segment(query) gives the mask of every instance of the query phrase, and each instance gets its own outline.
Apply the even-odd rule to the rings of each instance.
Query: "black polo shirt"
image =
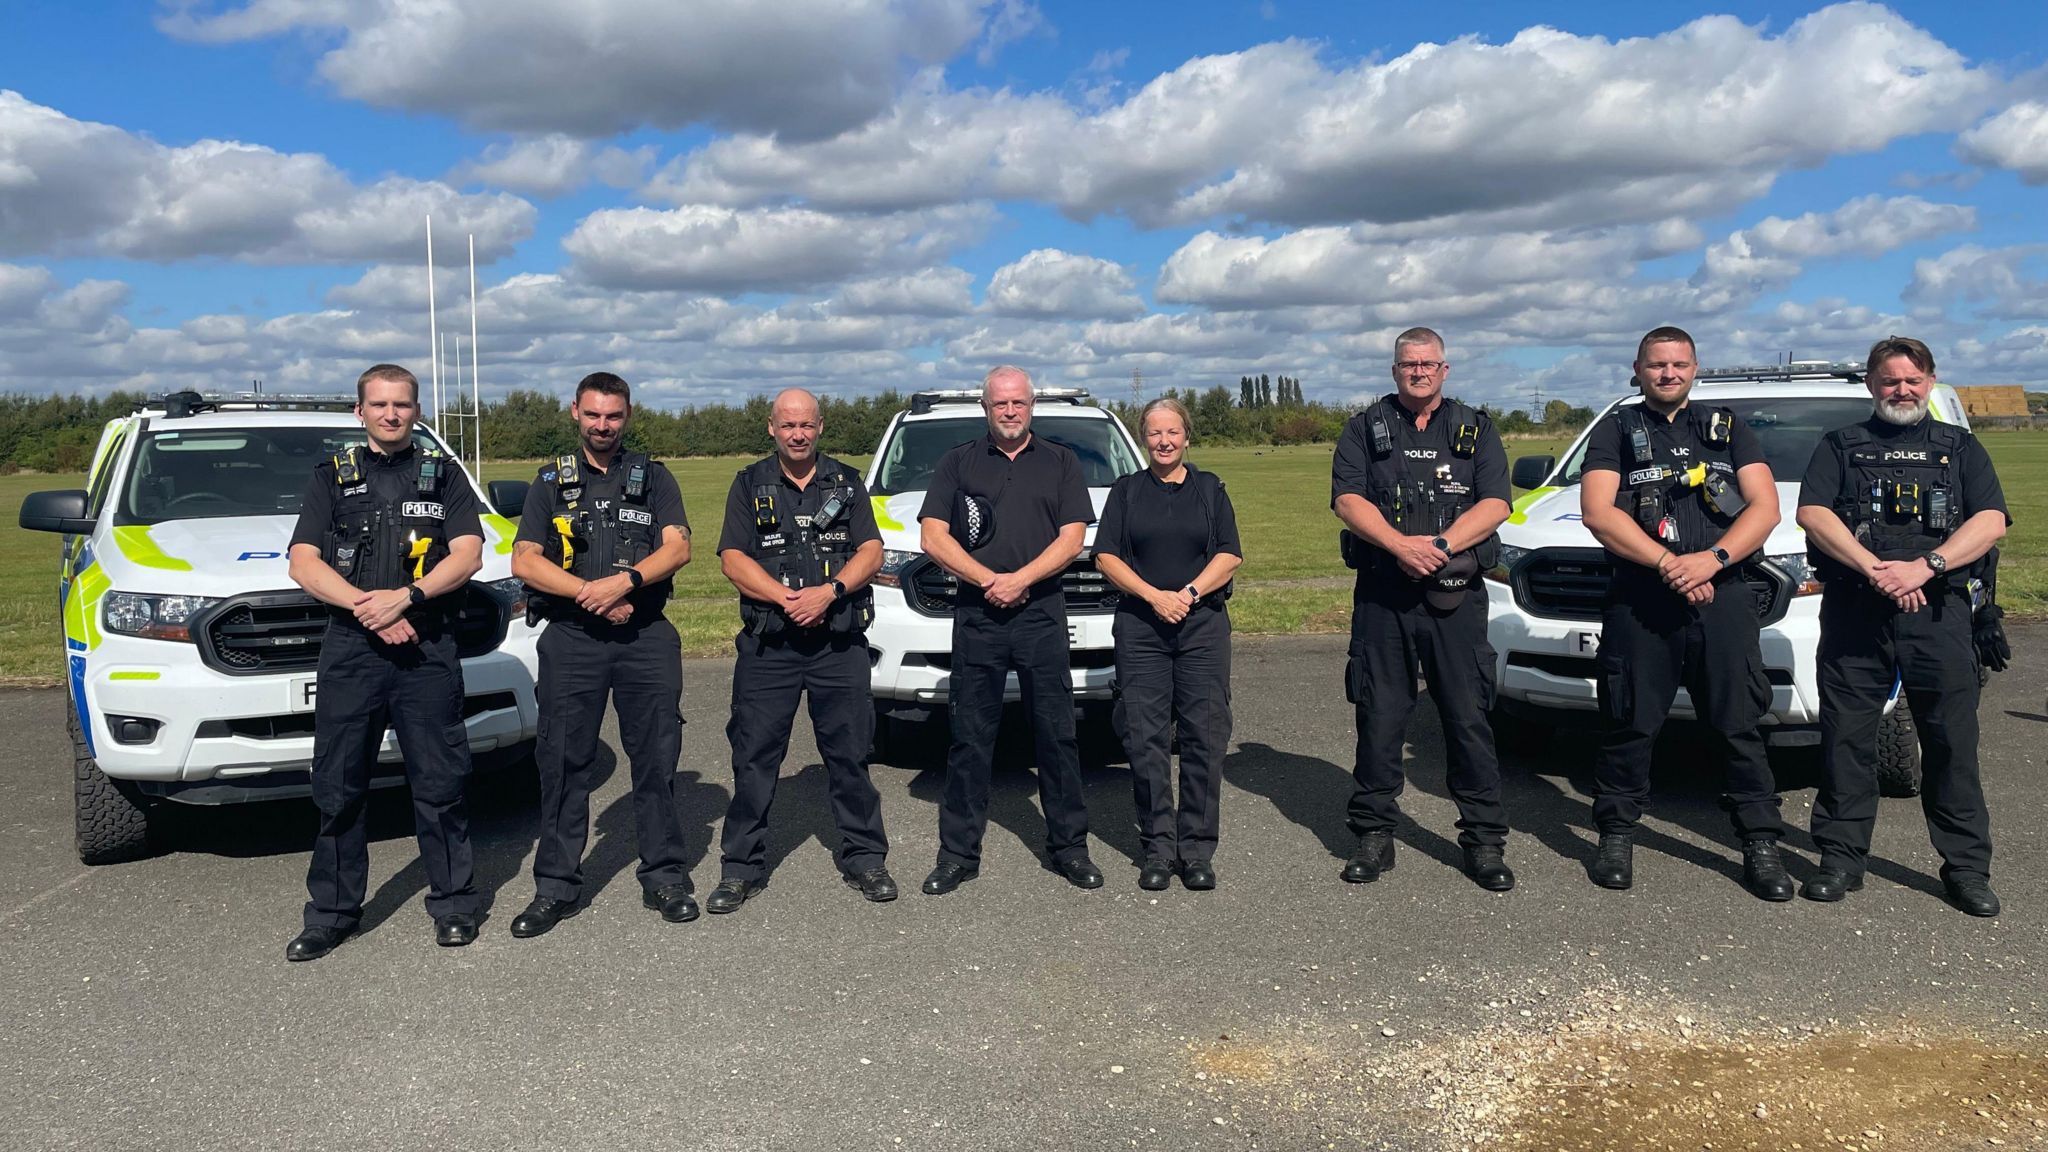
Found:
[[[1233,505],[1220,479],[1187,463],[1182,482],[1165,483],[1148,467],[1119,478],[1109,491],[1095,539],[1095,553],[1116,556],[1130,566],[1145,583],[1165,591],[1185,588],[1196,579],[1214,556],[1225,553],[1242,557]],[[1118,610],[1149,614],[1149,608],[1135,597],[1124,596]],[[1206,602],[1221,604],[1221,597]]]
[[[780,485],[779,504],[801,525],[806,525],[832,489],[851,489],[853,495],[843,522],[848,534],[846,549],[849,555],[866,542],[881,540],[870,496],[858,471],[824,454],[819,455],[810,481],[800,489],[785,472],[774,454],[738,472],[729,490],[717,551],[736,550],[757,561],[761,560],[760,535],[753,508],[753,489],[765,485]]]
[[[993,520],[991,538],[973,553],[974,558],[997,573],[1013,573],[1023,568],[1054,542],[1063,526],[1074,523],[1087,524],[1095,517],[1079,461],[1069,448],[1034,433],[1013,460],[997,447],[993,435],[988,434],[950,449],[939,459],[918,518],[951,522],[956,491],[982,497],[992,502]],[[1057,575],[1032,588],[1033,597],[1060,591]]]
[[[2008,526],[2013,523],[2000,484],[1988,452],[1974,435],[1967,435],[1953,463],[1955,482],[1951,499],[1957,501],[1953,523],[1958,524],[1977,513],[1994,509],[2005,515]],[[1832,510],[1843,491],[1848,464],[1845,454],[1827,437],[1816,448],[1800,485],[1799,504],[1825,507]],[[1914,447],[1926,444],[1936,422],[1931,415],[1910,426],[1899,426],[1871,417],[1861,425],[1878,444],[1888,448]]]
[[[556,464],[544,464],[528,490],[514,542],[528,542],[544,546],[552,532],[558,488]],[[646,480],[646,509],[653,517],[658,548],[664,528],[677,527],[687,538],[690,529],[678,483],[663,463],[650,460]],[[673,578],[647,583],[629,593],[625,600],[634,608],[626,627],[640,627],[658,618],[673,593]],[[579,448],[580,467],[584,470],[584,496],[599,512],[607,509],[610,500],[623,498],[615,491],[612,470],[597,468]],[[557,613],[555,620],[566,623],[583,623],[596,619],[587,612],[579,609]],[[614,455],[614,469],[620,457]]]
[[[1657,461],[1677,464],[1724,456],[1737,474],[1745,467],[1767,461],[1755,432],[1738,416],[1733,422],[1726,448],[1712,448],[1702,437],[1692,405],[1682,406],[1667,417],[1639,403],[1606,415],[1589,434],[1581,474],[1597,470],[1614,472],[1623,477],[1637,466],[1634,451],[1617,415],[1624,410],[1641,412]],[[1688,494],[1671,500],[1668,506],[1678,528],[1680,547],[1684,552],[1697,552],[1713,546],[1731,524],[1717,521],[1697,496]],[[1622,564],[1618,570],[1632,576],[1649,570],[1637,564]]]

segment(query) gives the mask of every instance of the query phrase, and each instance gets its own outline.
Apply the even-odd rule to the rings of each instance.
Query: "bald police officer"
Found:
[[[793,387],[775,397],[768,424],[776,452],[739,472],[730,486],[718,548],[722,571],[739,593],[743,628],[737,635],[728,732],[735,786],[722,833],[722,880],[705,899],[705,909],[715,914],[734,911],[764,886],[767,823],[799,698],[808,693],[813,731],[825,766],[830,806],[841,838],[834,857],[845,882],[873,902],[894,900],[899,890],[884,865],[887,847],[878,794],[870,779],[868,760],[874,721],[866,631],[873,618],[871,580],[880,568],[883,548],[868,493],[855,470],[817,450],[824,423],[816,396]]]

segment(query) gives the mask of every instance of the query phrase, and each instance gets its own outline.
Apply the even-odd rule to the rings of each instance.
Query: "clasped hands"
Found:
[[[1908,560],[1877,560],[1865,570],[1865,576],[1876,591],[1890,599],[1900,612],[1915,612],[1927,604],[1924,585],[1933,578],[1933,571],[1923,558]]]
[[[1698,605],[1711,602],[1714,598],[1713,579],[1724,567],[1710,550],[1683,554],[1667,552],[1658,562],[1656,572],[1673,592],[1682,596],[1689,605]]]

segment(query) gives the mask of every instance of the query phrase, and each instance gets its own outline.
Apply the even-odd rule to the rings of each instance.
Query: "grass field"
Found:
[[[1190,458],[1225,477],[1237,512],[1247,560],[1240,573],[1231,609],[1236,630],[1246,633],[1337,631],[1347,627],[1350,577],[1336,557],[1336,522],[1327,509],[1329,446],[1197,449]],[[18,529],[15,516],[26,492],[83,485],[77,475],[13,475],[0,478],[0,684],[60,684],[63,671],[62,634],[56,608],[58,537]],[[700,532],[698,556],[678,578],[677,595],[669,609],[692,656],[728,653],[737,622],[736,599],[712,555],[726,491],[742,459],[711,458],[672,461],[692,520]],[[2033,511],[2048,506],[2048,434],[1992,431],[1982,435],[1999,471],[2016,522],[2005,543],[1999,597],[2013,616],[2048,616],[2048,522]],[[1510,442],[1510,457],[1559,452],[1562,441],[1530,439]],[[486,478],[532,478],[533,462],[489,462]]]

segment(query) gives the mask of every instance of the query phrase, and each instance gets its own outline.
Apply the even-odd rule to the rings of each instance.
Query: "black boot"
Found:
[[[1763,900],[1771,902],[1783,902],[1791,900],[1795,893],[1794,881],[1785,867],[1779,844],[1774,840],[1759,839],[1744,842],[1744,885],[1752,894]]]
[[[1602,833],[1596,855],[1589,867],[1589,875],[1595,884],[1612,890],[1626,890],[1632,887],[1633,878],[1632,857],[1633,837],[1626,833]]]
[[[1341,872],[1341,879],[1351,883],[1369,883],[1379,879],[1381,874],[1394,868],[1395,854],[1392,832],[1369,832],[1361,837],[1357,846]]]
[[[1504,860],[1503,847],[1482,845],[1465,848],[1464,853],[1465,870],[1469,878],[1486,890],[1497,892],[1510,891],[1515,885],[1515,876]]]

